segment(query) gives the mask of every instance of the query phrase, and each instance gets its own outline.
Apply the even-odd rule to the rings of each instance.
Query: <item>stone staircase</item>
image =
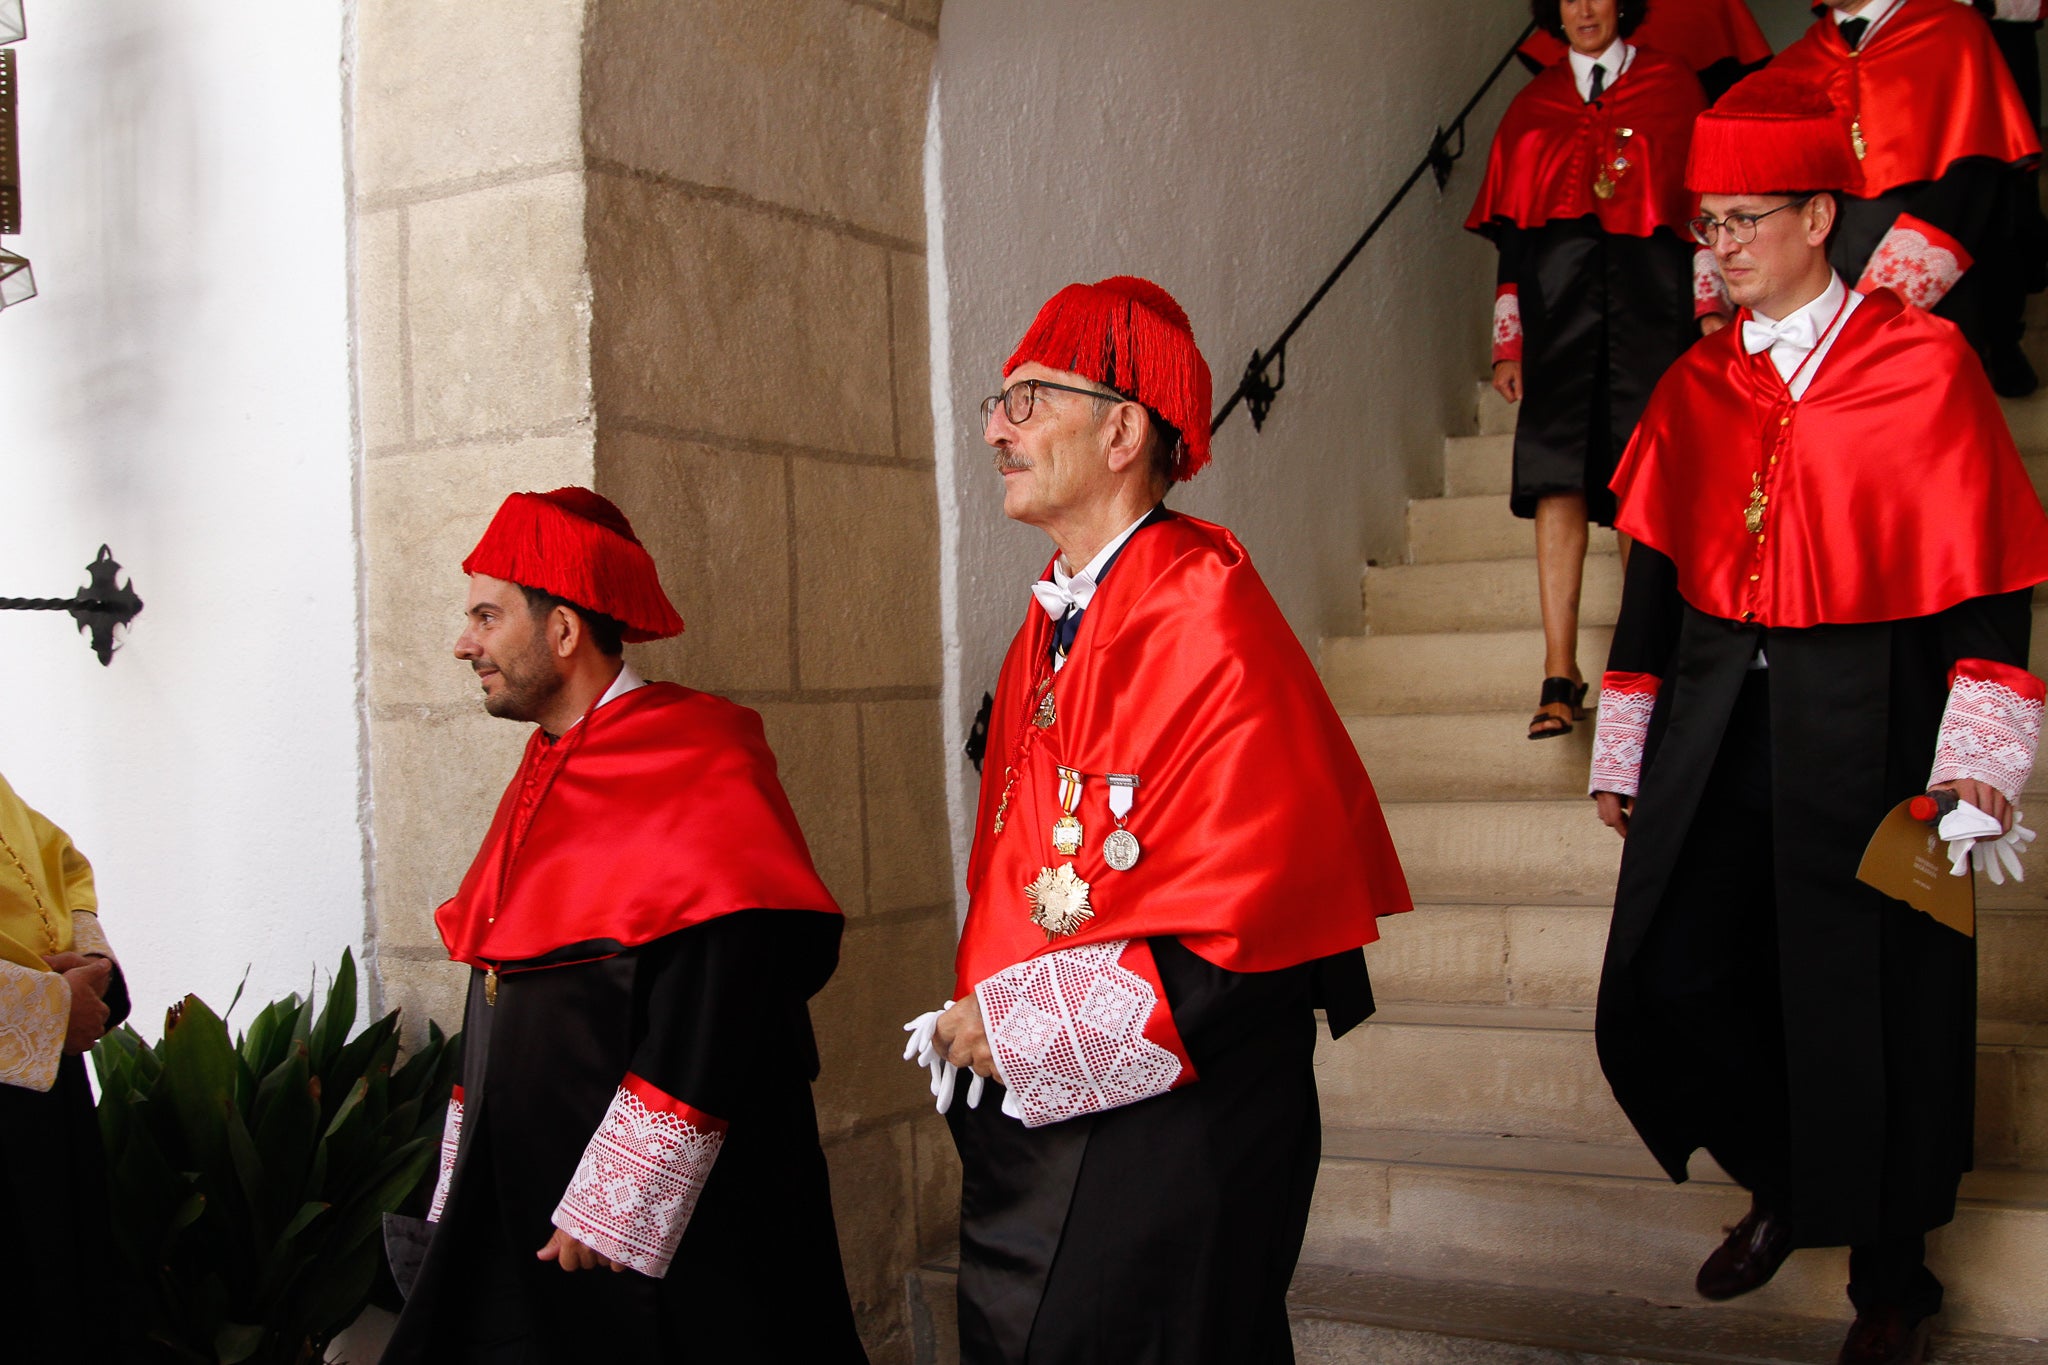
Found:
[[[1371,1024],[1319,1056],[1326,1155],[1294,1300],[1304,1361],[1462,1360],[1829,1361],[1848,1319],[1843,1252],[1800,1252],[1769,1287],[1730,1306],[1705,1305],[1690,1290],[1696,1266],[1746,1206],[1746,1196],[1702,1156],[1689,1185],[1672,1186],[1639,1146],[1600,1074],[1591,1034],[1594,993],[1621,844],[1595,817],[1584,792],[1592,726],[1541,744],[1523,739],[1542,668],[1531,527],[1506,511],[1513,411],[1481,387],[1475,434],[1446,441],[1444,495],[1410,504],[1408,562],[1366,570],[1367,635],[1324,643],[1324,679],[1377,785],[1418,901],[1417,912],[1382,922],[1383,941],[1367,951],[1382,1009]],[[1949,1287],[1940,1359],[2048,1361],[2048,1057],[2048,873],[2035,883],[1982,896],[1978,1160],[1955,1223],[1931,1239],[1931,1258]],[[1595,533],[1586,582],[1580,666],[1598,679],[1619,599],[1618,560],[1612,533]],[[2008,406],[2038,488],[2048,486],[2048,398]],[[2048,613],[2037,609],[2035,669],[2048,659]]]

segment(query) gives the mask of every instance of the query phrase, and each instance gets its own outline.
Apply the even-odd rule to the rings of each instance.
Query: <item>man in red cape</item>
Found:
[[[1654,0],[1633,39],[1638,44],[1680,60],[1695,72],[1711,102],[1745,75],[1763,65],[1773,53],[1745,0]],[[1540,28],[1523,42],[1516,52],[1531,72],[1538,72],[1563,59],[1569,47],[1560,39]]]
[[[1975,940],[1857,880],[1861,855],[1883,818],[1914,794],[1946,788],[2011,829],[2041,728],[2043,682],[2028,673],[2032,586],[2048,579],[2048,524],[1980,366],[1958,329],[1881,287],[1857,294],[1827,262],[1839,188],[1857,175],[1848,135],[1822,95],[1766,69],[1699,118],[1687,181],[1704,196],[1696,231],[1714,247],[1739,312],[1734,324],[1696,345],[1661,382],[1615,477],[1620,529],[1636,538],[1600,702],[1590,785],[1602,818],[1626,838],[1598,1004],[1598,1051],[1617,1100],[1674,1181],[1700,1147],[1752,1195],[1751,1209],[1697,1273],[1700,1294],[1722,1300],[1757,1289],[1795,1248],[1848,1245],[1854,1322],[1839,1356],[1844,1365],[1899,1365],[1920,1359],[1943,1288],[1925,1264],[1924,1234],[1953,1218],[1959,1179],[1972,1162],[1975,1031]]]
[[[428,1248],[385,1362],[556,1362],[607,1353],[642,1360],[865,1362],[845,1287],[810,1089],[818,1064],[806,1003],[835,968],[843,919],[811,862],[754,711],[671,683],[644,682],[623,659],[622,643],[671,637],[684,627],[620,509],[586,488],[511,494],[462,568],[470,575],[467,622],[454,652],[476,671],[490,714],[537,725],[461,889],[435,915],[452,959],[470,966],[462,1081],[449,1112]]]
[[[1166,510],[1163,494],[1207,463],[1211,381],[1183,310],[1155,283],[1120,277],[1064,288],[1042,310],[1005,368],[1005,391],[984,406],[1007,516],[1045,529],[1057,548],[998,678],[968,881],[971,899],[949,1008],[914,1023],[911,1053],[930,1063],[964,1166],[959,1300],[962,1360],[979,1364],[1036,1360],[1251,1365],[1292,1359],[1284,1297],[1301,1246],[1321,1148],[1313,1064],[1318,1007],[1339,1037],[1373,1010],[1361,946],[1376,939],[1375,917],[1412,906],[1373,789],[1317,675],[1238,542],[1226,529]]]
[[[1831,256],[1835,270],[1860,290],[1890,287],[1905,301],[1957,322],[1982,357],[1998,392],[2015,397],[2033,391],[2036,377],[2019,349],[2019,292],[2012,261],[2022,231],[2019,198],[2030,184],[2018,171],[2037,162],[2041,149],[2037,131],[1985,18],[1957,0],[1827,0],[1825,11],[1808,32],[1778,55],[1768,68],[1787,81],[1825,92],[1848,129],[1857,165],[1845,185]]]

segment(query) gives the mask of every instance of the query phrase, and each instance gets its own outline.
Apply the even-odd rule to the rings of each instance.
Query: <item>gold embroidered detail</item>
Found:
[[[53,1084],[61,1061],[70,1018],[70,987],[61,975],[0,960],[0,1083],[47,1093]]]
[[[59,940],[40,889],[27,866],[3,833],[0,833],[0,851],[12,864],[29,891],[40,918],[49,950],[54,953],[59,947]]]
[[[101,955],[113,961],[115,956],[96,912],[74,911],[72,917],[73,951],[83,955]]]

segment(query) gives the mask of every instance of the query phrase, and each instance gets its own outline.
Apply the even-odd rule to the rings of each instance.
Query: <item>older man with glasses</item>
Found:
[[[1920,1359],[1943,1288],[1925,1264],[1924,1234],[1953,1218],[1959,1178],[1971,1162],[1975,1026],[1975,940],[1858,880],[1860,858],[1885,816],[1917,793],[1947,790],[2011,831],[2040,730],[2044,684],[2027,672],[2031,588],[2048,577],[2048,525],[1981,368],[1959,331],[1882,288],[1857,294],[1828,263],[1842,187],[1858,173],[1849,129],[1821,95],[1766,70],[1697,121],[1687,182],[1704,196],[1691,230],[1713,249],[1740,313],[1667,372],[1617,472],[1618,527],[1637,538],[1601,695],[1591,783],[1601,818],[1626,839],[1598,1005],[1597,1044],[1616,1098],[1674,1181],[1701,1147],[1753,1196],[1750,1210],[1697,1272],[1699,1294],[1725,1300],[1762,1286],[1794,1248],[1848,1245],[1855,1320],[1839,1355],[1843,1365],[1896,1365]]]
[[[1056,549],[999,675],[968,879],[971,900],[947,1005],[913,1022],[910,1055],[928,1064],[963,1162],[960,1357],[973,1365],[1030,1361],[1255,1365],[1292,1360],[1285,1295],[1304,1235],[1321,1143],[1313,1063],[1319,1007],[1339,1037],[1373,1010],[1361,946],[1376,939],[1375,916],[1410,909],[1409,895],[1370,783],[1310,663],[1237,540],[1224,528],[1166,510],[1164,493],[1207,463],[1210,377],[1181,307],[1157,284],[1121,277],[1065,288],[1045,306],[1005,368],[1005,390],[982,406],[1008,517],[1045,530]]]

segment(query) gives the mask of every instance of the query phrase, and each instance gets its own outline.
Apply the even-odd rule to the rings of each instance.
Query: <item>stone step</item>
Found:
[[[1747,1197],[1702,1158],[1688,1184],[1672,1185],[1637,1143],[1605,1145],[1531,1139],[1329,1129],[1303,1260],[1312,1265],[1398,1268],[1409,1275],[1648,1299],[1709,1314],[1736,1312],[1818,1318],[1846,1329],[1846,1254],[1839,1250],[1807,1250],[1794,1255],[1771,1284],[1731,1306],[1703,1306],[1691,1289],[1697,1266],[1747,1207]],[[1930,1263],[1948,1285],[1943,1329],[2021,1338],[2048,1338],[2048,1173],[1982,1169],[1965,1177],[1956,1221],[1929,1237]]]
[[[1294,1349],[1299,1365],[1739,1365],[1807,1365],[1832,1358],[1846,1329],[1846,1315],[1831,1319],[1760,1313],[1741,1306],[1666,1303],[1634,1296],[1385,1274],[1348,1267],[1304,1263],[1297,1267],[1288,1297]],[[957,1257],[921,1266],[907,1277],[912,1365],[957,1365]],[[1942,1330],[1932,1340],[1929,1356],[1945,1365],[2041,1365],[2041,1345],[2030,1340]]]
[[[1512,489],[1513,437],[1512,433],[1446,438],[1444,449],[1444,493],[1446,497],[1483,496],[1506,497]],[[2024,400],[2003,400],[2008,420],[2037,491],[2048,498],[2048,413],[2034,407],[2042,401],[2038,395]]]
[[[1407,519],[1409,562],[1417,564],[1534,557],[1534,521],[1514,516],[1505,496],[1487,495],[1413,500],[1408,506]],[[1617,553],[1617,543],[1612,530],[1592,527],[1588,552],[1596,555]]]
[[[1335,1044],[1323,1041],[1316,1066],[1324,1122],[1334,1127],[1491,1135],[1582,1143],[1626,1143],[1634,1134],[1602,1075],[1594,1046],[1592,1010],[1388,1004],[1362,1029]],[[2037,1167],[2048,1161],[2048,1025],[1980,1024],[1976,1157],[1981,1165]]]
[[[1517,558],[1368,566],[1361,581],[1367,633],[1375,635],[1506,631],[1541,628],[1541,615],[1534,555]],[[1590,627],[1612,626],[1618,616],[1623,571],[1617,555],[1589,555],[1582,571],[1581,624]],[[2048,604],[2048,583],[2035,589],[2036,605]],[[2043,459],[2044,477],[2048,477],[2048,459]]]
[[[1296,1360],[1304,1365],[1587,1365],[1593,1362],[1636,1365],[1803,1365],[1833,1359],[1846,1330],[1847,1316],[1834,1321],[1769,1314],[1699,1303],[1678,1306],[1630,1296],[1427,1279],[1305,1263],[1297,1268],[1289,1296]],[[2027,1340],[1945,1332],[1934,1337],[1930,1353],[1944,1365],[2040,1365],[2041,1347]]]
[[[1379,920],[1380,940],[1366,949],[1375,995],[1387,1004],[1592,1009],[1611,912],[1605,903],[1590,905],[1422,905],[1414,912]],[[1986,909],[1979,914],[1979,1019],[1986,1021],[2048,1025],[2048,976],[2037,965],[2048,961],[2048,914],[2036,909]]]
[[[1541,628],[1541,614],[1534,554],[1517,558],[1368,566],[1363,581],[1367,633],[1376,635],[1471,631],[1495,631]],[[1587,626],[1612,626],[1620,604],[1622,573],[1618,555],[1588,555],[1582,577],[1581,621]]]
[[[1505,434],[1512,435],[1516,426],[1517,406],[1508,403],[1495,392],[1490,384],[1482,380],[1475,385],[1476,430],[1483,435]]]
[[[1534,707],[1544,664],[1543,640],[1539,629],[1333,637],[1322,641],[1322,677],[1338,713],[1347,716],[1503,712]],[[1612,634],[1610,627],[1590,627],[1581,631],[1578,654],[1583,672],[1596,678],[1607,658]]]
[[[1521,904],[1582,905],[1611,903],[1622,842],[1593,816],[1589,802],[1582,796],[1558,800],[1387,802],[1384,807],[1390,830],[1417,902],[1435,904]],[[2048,909],[2048,873],[2023,884],[1996,886],[1979,879],[1979,909]]]

